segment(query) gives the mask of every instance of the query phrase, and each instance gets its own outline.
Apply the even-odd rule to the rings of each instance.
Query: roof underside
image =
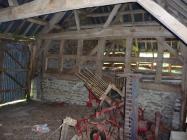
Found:
[[[40,33],[41,33],[45,26],[49,25],[51,20],[54,18],[57,13],[52,14],[44,15],[27,19],[13,21],[2,23],[0,23],[0,33],[10,33],[15,35],[28,36],[34,36]],[[113,20],[112,25],[118,24],[116,25],[120,24],[133,25],[131,24],[140,25],[153,25],[158,24],[157,20],[141,7],[139,4],[135,3],[126,3],[121,6],[118,12],[118,13]],[[114,6],[115,5],[110,5],[108,6],[96,7],[77,10],[77,11],[79,15],[81,28],[93,28],[101,26],[105,23],[108,17]],[[166,1],[157,0],[162,7],[165,7],[165,9],[179,20],[185,25],[187,25],[187,20],[186,22],[187,16],[187,5],[186,0],[170,0]],[[68,11],[63,13],[63,15],[61,19],[59,19],[55,26],[56,27],[49,31],[54,32],[64,30],[76,30],[76,25],[74,13],[73,11]],[[3,8],[9,7],[9,5],[8,0],[0,0],[0,7]],[[19,0],[17,1],[19,5],[32,1],[33,0]]]

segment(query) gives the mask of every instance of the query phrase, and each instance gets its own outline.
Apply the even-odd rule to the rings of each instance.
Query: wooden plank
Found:
[[[110,39],[119,38],[125,38],[131,36],[135,37],[136,38],[143,38],[160,37],[173,38],[174,36],[168,31],[162,27],[160,26],[150,26],[132,27],[115,26],[111,26],[113,27],[110,27],[102,29],[91,29],[76,31],[69,31],[58,33],[53,33],[40,36],[41,39],[66,39],[75,40],[84,39],[82,40],[89,39],[106,38],[112,38]]]
[[[74,12],[75,19],[77,30],[80,31],[80,22],[79,15],[77,10],[72,11]]]
[[[36,0],[23,4],[22,5],[13,7],[5,8],[0,12],[0,22],[4,22],[8,21],[21,19],[33,17],[47,14],[59,12],[63,11],[67,11],[71,10],[84,8],[91,7],[103,6],[107,5],[124,3],[131,2],[136,2],[136,0],[95,0],[54,0],[53,1],[49,0]]]
[[[119,5],[115,5],[113,9],[105,23],[103,27],[104,28],[108,27],[111,23],[116,15],[121,6],[121,4],[117,4]]]
[[[137,0],[138,3],[149,12],[164,25],[177,36],[183,41],[187,44],[187,30],[186,26],[182,24],[175,18],[171,15],[164,9],[162,7],[152,0]]]

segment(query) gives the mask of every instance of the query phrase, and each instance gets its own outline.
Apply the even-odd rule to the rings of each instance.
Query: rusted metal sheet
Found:
[[[28,73],[29,61],[29,51],[27,46],[16,44],[6,44],[8,45],[4,46],[3,52],[3,60],[0,68],[1,73],[0,74],[1,79],[0,90],[0,102],[3,103],[26,98],[26,93],[28,85],[27,84]],[[19,69],[19,71],[16,70]]]

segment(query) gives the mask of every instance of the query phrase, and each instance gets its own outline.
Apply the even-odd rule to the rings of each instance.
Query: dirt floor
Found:
[[[61,124],[63,119],[68,116],[73,118],[78,119],[84,116],[88,116],[88,115],[92,114],[93,110],[92,108],[88,108],[84,106],[73,105],[63,104],[47,104],[36,102],[32,102],[28,103],[22,103],[5,107],[0,108],[0,140],[53,140],[59,140],[60,134],[60,129],[54,133],[54,132]],[[48,126],[50,130],[49,132],[45,134],[34,132],[32,129],[34,125],[38,125],[39,124],[48,124]],[[70,137],[73,135],[74,131],[73,129],[69,130],[71,131]]]

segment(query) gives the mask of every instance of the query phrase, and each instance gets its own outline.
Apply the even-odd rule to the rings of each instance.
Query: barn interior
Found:
[[[0,0],[0,120],[0,140],[187,140],[187,104],[187,0],[181,0],[68,0]]]

